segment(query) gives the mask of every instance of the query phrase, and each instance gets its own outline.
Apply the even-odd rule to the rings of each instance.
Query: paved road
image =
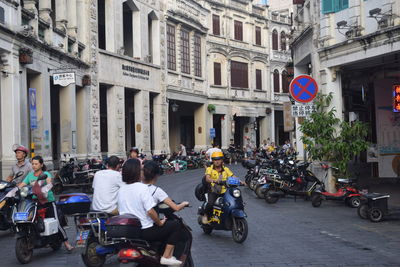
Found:
[[[310,203],[302,200],[284,199],[273,205],[267,204],[264,200],[256,199],[255,195],[247,188],[243,188],[243,193],[249,225],[249,234],[247,240],[242,244],[233,243],[230,232],[216,231],[210,236],[204,235],[197,223],[197,207],[200,203],[194,198],[193,189],[202,176],[202,170],[196,170],[170,176],[161,176],[158,184],[177,201],[189,200],[194,207],[183,210],[181,214],[192,228],[194,241],[192,251],[194,257],[195,265],[203,267],[213,266],[400,266],[400,221],[387,221],[375,224],[359,219],[355,210],[344,206],[342,203],[324,202],[322,208],[313,208]],[[48,249],[36,250],[34,261],[27,266],[83,266],[79,254],[66,254],[63,250],[53,253]],[[14,241],[11,235],[0,233],[0,255],[2,255],[0,266],[18,266],[14,253]],[[232,166],[232,170],[238,175],[244,177],[245,170],[239,166]],[[116,257],[108,259],[108,266],[117,266]],[[72,227],[69,232],[72,239],[74,233]]]

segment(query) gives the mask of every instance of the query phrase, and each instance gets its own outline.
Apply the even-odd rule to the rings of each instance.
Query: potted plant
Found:
[[[306,150],[311,160],[324,161],[329,162],[339,170],[332,175],[338,177],[350,177],[351,175],[348,170],[348,163],[353,157],[368,149],[370,143],[366,140],[368,133],[368,129],[367,124],[359,121],[352,122],[342,121],[335,116],[336,111],[334,107],[330,107],[332,100],[332,92],[328,95],[319,94],[315,100],[316,112],[312,113],[309,118],[305,119],[300,127],[300,129],[303,134],[301,138],[303,142],[306,146]],[[334,186],[335,179],[331,176],[329,185],[331,185],[331,190],[334,190]]]
[[[207,108],[210,113],[214,113],[216,110],[216,106],[212,104],[209,104]]]
[[[29,48],[20,48],[19,51],[19,62],[22,64],[31,64],[33,63],[33,59],[32,57],[33,51]]]

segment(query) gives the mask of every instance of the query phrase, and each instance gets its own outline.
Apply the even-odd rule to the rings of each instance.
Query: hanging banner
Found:
[[[291,102],[284,102],[283,105],[284,126],[284,131],[286,132],[290,132],[294,130],[294,122],[292,114],[292,107]]]
[[[36,96],[36,88],[29,88],[29,100],[30,118],[30,128],[33,129],[37,129],[37,115]]]
[[[53,79],[54,85],[60,85],[64,87],[65,87],[71,84],[75,83],[75,73],[73,72],[70,72],[66,73],[57,73],[53,74]]]

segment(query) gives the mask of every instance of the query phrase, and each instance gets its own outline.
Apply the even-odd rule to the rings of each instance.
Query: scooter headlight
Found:
[[[234,189],[233,192],[233,196],[237,198],[241,196],[241,191],[238,189]]]
[[[26,198],[28,195],[29,189],[27,187],[23,187],[20,192],[21,197]]]

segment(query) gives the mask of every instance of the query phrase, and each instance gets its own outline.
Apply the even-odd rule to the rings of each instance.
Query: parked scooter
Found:
[[[133,266],[139,266],[160,267],[160,259],[165,247],[162,242],[149,242],[141,238],[141,227],[140,220],[136,217],[132,215],[120,215],[111,217],[107,214],[100,212],[90,212],[86,215],[82,214],[75,216],[75,222],[77,230],[77,247],[83,247],[82,259],[86,266],[91,267],[99,267],[104,265],[107,256],[117,255],[120,262],[124,264],[133,264]],[[181,223],[182,235],[185,237],[183,241],[175,247],[174,256],[183,262],[182,266],[189,267],[194,266],[191,254],[192,235],[191,230],[185,223],[182,218],[175,214],[174,211],[164,204],[158,205],[158,211],[163,214],[170,220],[177,220]]]
[[[58,231],[58,222],[57,218],[46,218],[46,214],[47,208],[41,208],[37,201],[39,200],[33,198],[34,194],[31,186],[25,186],[18,191],[21,198],[20,202],[16,208],[14,208],[13,217],[12,217],[16,232],[16,241],[15,250],[17,259],[20,263],[24,264],[28,263],[32,260],[33,252],[35,248],[51,247],[55,251],[61,248],[63,240],[62,234]],[[37,182],[47,179],[47,175],[43,174],[38,177]]]
[[[242,243],[246,240],[248,232],[248,225],[246,219],[247,215],[244,211],[244,205],[242,197],[241,190],[237,187],[241,185],[239,178],[234,177],[229,177],[223,184],[227,187],[227,191],[215,201],[213,208],[213,213],[210,219],[210,224],[202,224],[202,217],[207,203],[206,200],[198,210],[198,222],[205,234],[210,234],[214,230],[223,230],[232,231],[233,240],[238,243]]]
[[[338,189],[336,193],[330,193],[325,191],[324,183],[321,187],[322,188],[315,190],[311,200],[313,207],[320,207],[323,200],[330,200],[343,201],[349,206],[353,208],[358,208],[361,203],[361,199],[360,199],[362,195],[356,186],[355,180],[339,178],[337,181]],[[321,165],[327,172],[329,168],[333,168],[326,165]]]
[[[1,181],[0,184],[0,230],[5,230],[12,229],[13,224],[12,221],[12,214],[14,206],[17,204],[18,200],[17,196],[18,189],[17,184],[13,181],[18,178],[25,174],[22,170],[14,175],[12,182]]]

